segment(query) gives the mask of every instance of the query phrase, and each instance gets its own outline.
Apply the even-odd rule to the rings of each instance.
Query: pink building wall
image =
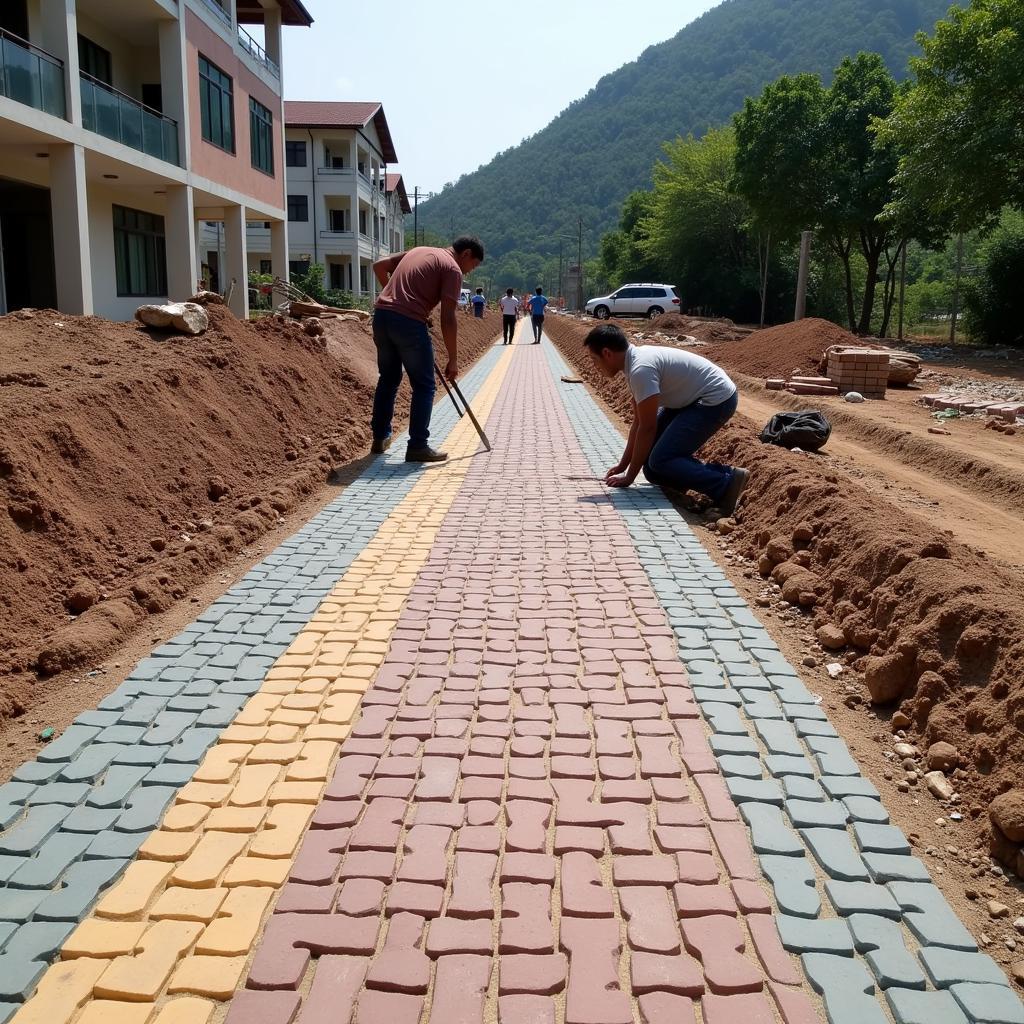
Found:
[[[250,71],[229,45],[190,10],[186,10],[186,28],[192,171],[277,208],[286,206],[283,146],[283,127],[280,122],[281,97]],[[203,139],[200,105],[198,58],[200,53],[233,79],[235,154],[229,153]],[[253,168],[251,159],[249,105],[250,95],[269,109],[274,115],[274,177]]]

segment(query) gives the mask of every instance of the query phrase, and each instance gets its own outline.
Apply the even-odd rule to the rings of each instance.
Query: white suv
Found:
[[[609,295],[591,299],[586,304],[586,313],[602,320],[610,317],[639,316],[653,318],[668,311],[677,311],[681,301],[674,286],[663,284],[637,283],[624,285]]]

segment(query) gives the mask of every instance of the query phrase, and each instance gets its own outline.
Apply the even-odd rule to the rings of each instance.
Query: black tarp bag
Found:
[[[779,413],[773,416],[760,434],[760,440],[764,443],[774,444],[788,449],[799,448],[805,451],[817,451],[825,445],[831,433],[831,426],[827,419],[815,409],[789,413]]]

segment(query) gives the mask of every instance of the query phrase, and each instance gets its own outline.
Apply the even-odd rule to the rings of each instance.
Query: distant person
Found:
[[[706,495],[727,515],[733,512],[750,475],[746,469],[699,461],[694,455],[736,412],[738,398],[736,386],[720,367],[699,355],[679,349],[657,345],[633,346],[619,326],[603,323],[590,331],[583,342],[597,370],[608,379],[624,372],[633,400],[634,414],[623,456],[605,475],[605,483],[613,487],[629,487],[642,468],[648,481],[682,491],[691,489]]]
[[[486,303],[482,288],[477,288],[471,299],[475,318],[483,318],[483,314]]]
[[[531,314],[531,321],[534,337],[534,344],[540,344],[543,330],[544,316],[544,311],[549,301],[544,295],[542,287],[537,287],[534,294],[528,301]]]
[[[519,300],[515,298],[513,288],[508,288],[505,295],[498,301],[502,312],[503,345],[512,344],[517,319],[520,306]]]
[[[472,272],[485,258],[482,243],[473,236],[460,236],[449,248],[419,247],[374,262],[373,271],[382,289],[376,300],[373,317],[373,332],[379,371],[371,421],[372,453],[383,453],[391,444],[394,407],[404,368],[412,388],[409,422],[409,441],[405,457],[406,462],[441,462],[447,455],[428,446],[429,427],[435,391],[435,356],[428,324],[431,311],[440,303],[440,326],[448,357],[444,373],[452,381],[458,373],[456,313],[464,274]]]

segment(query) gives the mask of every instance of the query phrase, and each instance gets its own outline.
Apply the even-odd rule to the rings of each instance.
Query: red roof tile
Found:
[[[381,103],[374,101],[365,102],[347,101],[339,102],[317,101],[285,101],[285,122],[287,127],[360,129],[365,127],[372,119],[381,142],[383,159],[387,163],[398,162],[390,132]]]

